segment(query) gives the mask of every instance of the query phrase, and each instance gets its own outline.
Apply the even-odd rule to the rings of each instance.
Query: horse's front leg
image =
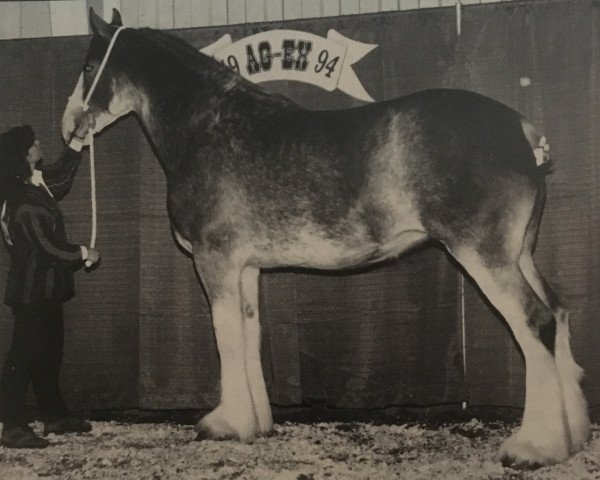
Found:
[[[260,351],[261,335],[259,317],[259,269],[249,266],[243,269],[241,277],[242,312],[244,320],[245,338],[245,349],[247,373],[251,395],[254,403],[256,416],[260,433],[269,433],[273,427],[272,415],[262,369]]]
[[[197,426],[198,434],[197,439],[221,439],[232,438],[248,441],[253,440],[258,432],[258,424],[247,374],[245,336],[240,287],[242,268],[234,265],[222,256],[217,257],[195,254],[194,259],[209,298],[215,335],[221,363],[221,396],[219,405],[199,422]]]

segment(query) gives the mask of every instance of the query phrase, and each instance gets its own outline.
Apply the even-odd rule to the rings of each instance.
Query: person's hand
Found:
[[[87,254],[86,264],[91,266],[98,262],[100,260],[100,256],[99,251],[94,248],[91,247],[87,247],[88,255]]]
[[[83,140],[87,137],[89,129],[94,129],[96,124],[95,116],[92,112],[88,111],[87,112],[83,112],[75,118],[76,129],[74,133],[75,136],[80,139]]]

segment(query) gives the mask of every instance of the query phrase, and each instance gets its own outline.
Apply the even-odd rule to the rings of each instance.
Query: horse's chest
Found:
[[[206,198],[205,195],[198,195],[195,188],[186,183],[176,184],[170,183],[168,189],[167,202],[169,218],[178,241],[188,250],[191,250],[182,244],[182,239],[192,243],[194,230],[193,226],[197,219],[205,215],[203,211],[205,206],[202,200]]]

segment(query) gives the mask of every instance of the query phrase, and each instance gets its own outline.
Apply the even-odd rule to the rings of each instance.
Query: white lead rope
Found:
[[[90,128],[87,136],[89,145],[90,167],[90,181],[91,185],[90,190],[91,197],[92,229],[90,242],[89,244],[91,248],[95,248],[97,233],[97,211],[96,188],[95,163],[94,138],[94,129]],[[115,32],[112,38],[94,79],[82,106],[82,110],[86,113],[89,109],[89,102],[107,62],[114,45],[119,34],[126,27],[120,26]],[[93,263],[87,259],[85,262],[86,267],[90,267]]]
[[[88,134],[89,143],[90,181],[91,209],[92,219],[92,225],[91,236],[89,244],[90,248],[95,248],[97,233],[97,209],[96,188],[95,169],[94,140],[93,130],[92,132],[91,128]],[[93,263],[89,260],[85,260],[85,267],[90,267]]]

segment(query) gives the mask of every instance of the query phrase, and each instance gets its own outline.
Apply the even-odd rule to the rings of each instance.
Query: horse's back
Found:
[[[456,238],[466,232],[482,232],[490,222],[510,213],[509,206],[521,197],[528,203],[535,195],[535,178],[539,177],[531,149],[524,135],[519,114],[498,102],[473,93],[457,90],[429,90],[385,102],[346,110],[310,111],[288,103],[267,105],[261,118],[237,116],[227,132],[229,141],[217,150],[207,147],[199,153],[208,172],[198,172],[197,179],[188,177],[187,182],[202,182],[202,188],[186,188],[181,191],[202,192],[202,221],[209,225],[229,224],[228,231],[245,231],[245,242],[255,239],[263,249],[278,249],[283,262],[282,244],[290,255],[290,263],[331,266],[322,261],[312,264],[305,258],[311,252],[328,251],[342,263],[359,262],[383,249],[390,254],[400,250],[398,239],[406,232],[417,232],[443,240]],[[299,250],[308,251],[299,257],[291,258]]]
[[[430,235],[448,242],[457,241],[484,241],[495,235],[494,242],[503,242],[502,236],[512,235],[511,229],[524,228],[518,217],[528,218],[546,172],[544,168],[539,168],[530,143],[524,131],[524,119],[516,111],[490,98],[469,91],[440,89],[420,92],[388,103],[389,107],[397,113],[395,129],[403,133],[395,141],[396,165],[401,165],[404,181],[402,185],[411,191],[413,204],[424,227]]]
[[[392,203],[414,208],[420,220],[440,222],[456,220],[466,222],[469,218],[480,214],[487,215],[482,209],[503,209],[502,202],[510,203],[518,195],[533,195],[545,172],[538,167],[530,144],[523,130],[523,118],[514,110],[490,98],[467,91],[438,89],[428,90],[385,102],[347,110],[305,113],[302,130],[310,132],[317,141],[305,138],[298,140],[297,156],[292,153],[285,161],[295,162],[297,170],[307,167],[304,172],[298,171],[294,178],[310,180],[320,176],[327,178],[330,191],[345,187],[364,208],[372,209],[375,204]]]

